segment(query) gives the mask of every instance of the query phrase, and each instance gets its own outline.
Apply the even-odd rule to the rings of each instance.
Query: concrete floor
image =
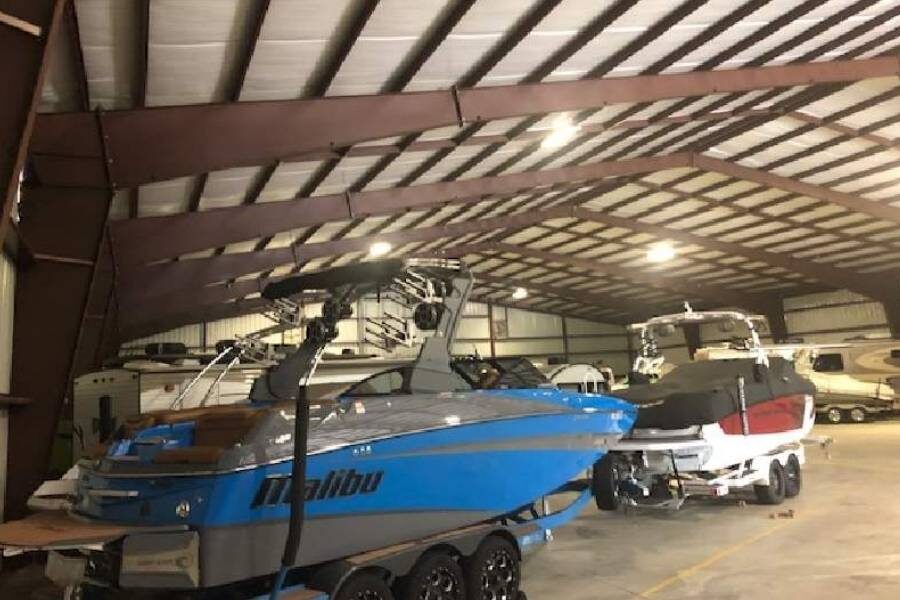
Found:
[[[735,499],[689,501],[679,512],[598,513],[592,506],[579,519],[555,532],[555,540],[525,566],[523,588],[532,600],[564,598],[568,600],[683,599],[784,599],[815,598],[819,600],[854,598],[897,600],[900,596],[900,447],[900,420],[857,425],[817,426],[814,434],[834,437],[830,461],[819,448],[808,449],[803,493],[777,507],[738,503]],[[770,518],[770,514],[794,509],[794,519]]]
[[[811,598],[818,600],[861,598],[869,600],[900,599],[900,451],[900,420],[859,425],[818,426],[813,433],[834,437],[830,460],[817,448],[810,448],[802,495],[777,507],[738,503],[737,499],[689,501],[679,512],[600,513],[591,505],[580,518],[555,532],[555,540],[525,564],[523,588],[532,600],[622,600],[640,598],[667,600],[702,598],[730,600],[764,598],[768,600]],[[0,576],[0,599],[58,599],[59,593],[43,583],[37,566]],[[795,518],[770,518],[770,514],[794,509]]]

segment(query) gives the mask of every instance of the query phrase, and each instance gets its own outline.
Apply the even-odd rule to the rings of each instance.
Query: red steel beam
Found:
[[[808,260],[795,258],[785,253],[777,253],[732,242],[727,242],[711,237],[692,234],[684,230],[648,223],[631,218],[625,218],[581,208],[577,208],[572,211],[572,216],[582,220],[590,221],[613,227],[619,227],[642,233],[648,233],[657,237],[700,246],[705,249],[716,250],[728,255],[739,256],[774,266],[818,280],[832,287],[843,288],[860,293],[876,299],[884,298],[899,291],[897,283],[855,273],[850,270]]]
[[[348,157],[366,157],[395,155],[405,152],[434,151],[444,149],[452,149],[461,146],[485,146],[510,142],[534,142],[543,139],[549,130],[528,130],[518,135],[497,134],[489,135],[477,135],[461,140],[450,138],[433,140],[415,141],[401,148],[398,144],[359,145],[349,149],[342,155]],[[581,134],[600,133],[608,130],[639,129],[661,124],[684,123],[725,120],[735,118],[745,118],[757,116],[779,116],[772,111],[765,109],[755,109],[738,112],[732,111],[718,111],[706,114],[701,113],[668,117],[657,119],[645,119],[624,121],[605,126],[601,123],[587,123],[580,127]],[[342,154],[335,150],[317,150],[292,157],[292,161],[314,161],[340,158]],[[861,135],[867,140],[873,136]]]
[[[348,147],[361,142],[469,122],[597,108],[608,104],[640,102],[821,83],[858,81],[864,79],[897,75],[900,71],[898,56],[846,61],[821,62],[764,67],[529,84],[437,91],[296,100],[197,105],[111,111],[106,125],[111,157],[116,165],[116,186],[124,187],[227,168],[265,164],[277,160],[289,160],[300,153]],[[37,170],[44,180],[64,184],[69,177],[84,185],[93,176],[96,186],[103,183],[87,164],[101,156],[96,144],[86,142],[96,125],[83,113],[41,115],[36,124],[32,149]]]
[[[99,287],[94,274],[111,195],[107,190],[28,187],[23,190],[23,218],[19,233],[37,259],[19,269],[16,284],[11,387],[13,394],[34,399],[33,403],[10,414],[9,449],[14,460],[8,462],[7,517],[21,516],[28,496],[45,478],[53,439],[65,398],[69,397],[69,387],[78,351],[91,353],[90,347],[99,342],[104,332],[97,332],[105,305],[98,307],[91,301],[92,290]],[[53,344],[42,341],[40,331],[53,332]],[[89,319],[92,327],[84,327]]]
[[[650,287],[672,291],[692,297],[700,297],[715,303],[740,307],[764,314],[770,313],[776,300],[775,296],[747,293],[715,286],[699,284],[680,278],[667,277],[663,274],[649,273],[630,268],[605,263],[592,259],[580,258],[573,255],[549,252],[528,247],[498,242],[481,243],[454,247],[448,251],[457,256],[493,251],[516,254],[523,257],[538,259],[545,263],[560,263],[588,271],[634,281]]]
[[[403,187],[240,206],[190,213],[119,221],[111,225],[118,266],[132,266],[302,227],[366,216],[388,214],[404,211],[436,207],[452,202],[478,202],[486,196],[513,194],[554,185],[595,181],[603,178],[652,172],[691,165],[691,156],[687,154],[675,154],[666,156],[593,163],[577,166]]]
[[[699,154],[694,157],[693,163],[696,168],[759,184],[768,187],[776,188],[796,194],[818,199],[880,219],[900,224],[900,209],[885,202],[878,202],[818,185],[806,183],[769,172],[744,166],[731,162]]]
[[[2,247],[18,189],[20,175],[25,163],[39,105],[48,63],[48,47],[57,36],[64,10],[65,0],[10,0],[0,4],[0,8],[9,20],[0,23],[0,78],[4,90],[0,108],[0,247]]]
[[[120,334],[122,343],[177,328],[181,326],[258,313],[262,312],[272,305],[270,301],[260,298],[242,300],[186,310],[177,314],[167,315],[157,319],[153,319],[121,329]]]
[[[490,231],[499,228],[528,226],[550,219],[572,216],[572,209],[567,207],[551,209],[432,227],[428,227],[314,243],[307,243],[289,247],[244,253],[226,254],[207,258],[189,259],[122,270],[119,275],[119,294],[124,304],[134,311],[152,310],[158,296],[180,291],[192,292],[197,286],[234,279],[243,275],[265,271],[289,263],[300,263],[318,258],[368,250],[373,241],[386,241],[397,247],[412,242],[433,240],[444,237],[459,237],[468,233]]]

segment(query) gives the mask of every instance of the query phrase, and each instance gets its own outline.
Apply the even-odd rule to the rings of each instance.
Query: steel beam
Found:
[[[743,166],[697,153],[694,157],[694,164],[696,168],[759,184],[768,187],[776,188],[796,194],[821,200],[844,207],[852,211],[869,215],[876,218],[900,224],[900,208],[892,206],[886,202],[877,202],[821,186],[807,183],[758,169]]]
[[[364,236],[324,242],[300,244],[290,247],[243,253],[228,254],[206,258],[189,259],[121,270],[119,276],[119,292],[124,304],[134,311],[151,310],[158,296],[180,291],[187,292],[186,302],[197,286],[229,280],[245,275],[265,271],[289,263],[301,264],[312,259],[368,250],[373,241],[386,241],[397,247],[412,242],[433,240],[444,237],[456,238],[469,233],[488,231],[500,228],[532,225],[550,219],[572,216],[572,208],[558,208],[441,226],[404,230],[370,236]]]
[[[653,235],[657,237],[700,246],[705,249],[716,250],[730,256],[739,256],[778,267],[816,279],[831,287],[848,289],[876,299],[884,298],[898,291],[898,285],[894,282],[857,274],[850,270],[808,260],[795,258],[786,253],[777,253],[711,237],[692,234],[684,230],[648,223],[632,218],[625,218],[581,208],[577,208],[572,211],[572,216],[579,219]]]
[[[578,166],[404,187],[241,206],[191,213],[118,221],[112,225],[117,263],[121,266],[131,266],[302,227],[365,216],[378,215],[435,207],[451,202],[477,202],[487,196],[512,194],[554,185],[596,181],[603,178],[652,172],[691,165],[691,156],[686,154],[673,155],[612,162],[598,162]]]
[[[24,166],[36,118],[36,111],[41,99],[44,78],[47,69],[49,44],[53,42],[63,17],[65,0],[9,0],[0,6],[8,19],[0,22],[0,77],[4,90],[0,110],[0,248],[3,242],[18,191],[20,175]]]
[[[271,305],[270,301],[261,298],[249,299],[198,308],[172,315],[168,315],[155,320],[149,320],[121,330],[120,334],[123,343],[186,325],[229,318],[262,312]]]
[[[669,277],[661,273],[650,273],[571,255],[544,251],[528,247],[498,242],[458,246],[449,250],[455,257],[471,253],[495,252],[516,254],[523,257],[537,259],[547,264],[558,263],[591,272],[637,282],[646,286],[682,294],[688,297],[699,297],[722,306],[734,306],[765,314],[771,312],[773,304],[778,301],[774,296],[748,293],[715,286],[699,284],[682,278]]]
[[[56,428],[76,363],[76,351],[91,347],[103,334],[84,327],[86,319],[101,323],[95,316],[102,316],[105,305],[95,306],[89,300],[92,290],[97,288],[95,272],[111,194],[106,190],[27,187],[23,192],[21,235],[36,258],[18,271],[15,300],[15,324],[13,334],[12,394],[33,398],[33,403],[10,415],[10,455],[16,458],[9,462],[7,498],[7,517],[21,516],[28,496],[44,480]],[[42,332],[52,332],[53,342],[48,345]]]
[[[829,82],[848,82],[900,74],[900,61],[896,56],[849,61],[822,62],[739,69],[609,78],[438,91],[297,100],[197,105],[114,111],[109,114],[107,133],[117,176],[116,185],[124,187],[227,168],[265,164],[277,160],[289,160],[304,152],[348,147],[361,142],[471,122],[597,108],[608,104],[641,102]],[[63,184],[71,177],[84,184],[90,171],[85,163],[100,157],[97,147],[80,141],[89,137],[95,124],[83,113],[41,115],[36,124],[32,149],[41,180]]]

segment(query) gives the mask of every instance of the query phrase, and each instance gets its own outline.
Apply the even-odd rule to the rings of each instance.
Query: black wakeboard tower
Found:
[[[289,571],[296,563],[304,518],[305,475],[309,411],[305,390],[327,345],[338,337],[338,321],[353,316],[352,303],[365,296],[375,294],[379,300],[391,299],[410,311],[415,328],[421,332],[430,332],[411,367],[410,388],[413,392],[436,392],[458,389],[462,380],[450,367],[451,349],[459,322],[473,283],[471,272],[457,259],[392,259],[344,266],[283,279],[267,286],[261,295],[277,304],[299,294],[324,290],[327,296],[320,315],[306,322],[304,339],[299,348],[255,380],[250,395],[251,402],[294,402],[296,406],[289,528],[281,563],[276,575],[270,598],[276,600]],[[366,341],[388,350],[400,344],[409,345],[416,333],[406,319],[385,314],[381,320],[367,319],[366,333],[373,338]]]

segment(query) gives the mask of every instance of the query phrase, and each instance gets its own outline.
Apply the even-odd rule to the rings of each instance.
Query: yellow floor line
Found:
[[[640,593],[639,598],[650,598],[657,593],[676,584],[684,581],[729,556],[785,528],[798,519],[781,521],[756,535],[730,546],[720,549],[705,559],[661,581]]]

